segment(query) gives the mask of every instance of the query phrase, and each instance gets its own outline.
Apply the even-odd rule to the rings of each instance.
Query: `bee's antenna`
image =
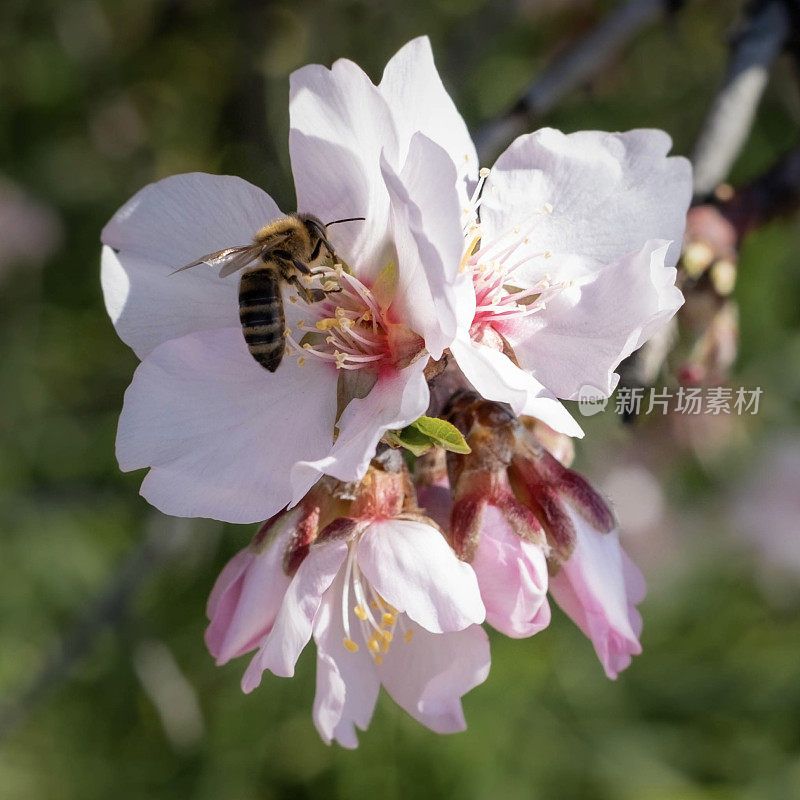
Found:
[[[351,218],[340,219],[330,222],[326,224],[326,227],[336,224],[347,222],[356,221],[365,221],[365,217],[355,217]]]

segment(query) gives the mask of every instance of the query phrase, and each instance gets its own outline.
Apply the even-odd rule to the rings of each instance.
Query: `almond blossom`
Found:
[[[376,464],[369,469],[345,515],[329,520],[337,489],[325,479],[302,504],[264,526],[251,547],[237,554],[222,571],[209,601],[207,643],[220,663],[259,647],[241,682],[246,693],[258,687],[264,670],[290,678],[300,653],[313,635],[317,648],[317,689],[313,718],[323,740],[353,747],[357,746],[356,728],[367,728],[381,685],[412,716],[436,732],[449,733],[466,727],[459,697],[484,680],[489,670],[488,638],[480,626],[485,614],[474,572],[454,555],[438,528],[416,508],[402,461],[386,469]]]
[[[380,86],[375,86],[354,63],[339,60],[331,70],[310,66],[292,75],[290,111],[290,148],[299,208],[324,220],[363,216],[365,221],[332,227],[329,234],[343,266],[334,265],[322,278],[339,289],[323,302],[307,304],[287,291],[288,356],[274,375],[261,368],[248,354],[238,320],[237,275],[221,278],[205,264],[173,276],[170,272],[208,252],[249,243],[260,226],[283,215],[269,195],[241,179],[197,173],[170,177],[144,188],[119,210],[103,230],[102,280],[107,308],[119,335],[143,360],[126,395],[118,431],[117,456],[123,470],[150,467],[140,492],[161,511],[180,516],[205,516],[233,522],[261,521],[303,497],[323,472],[347,481],[362,477],[384,431],[405,426],[424,414],[430,400],[424,372],[429,359],[438,360],[456,336],[458,300],[468,286],[458,270],[463,244],[461,217],[463,176],[439,141],[461,151],[472,148],[466,128],[440,83],[431,58],[419,60],[417,48],[405,49],[389,63]],[[439,112],[433,119],[417,115],[421,93]]]

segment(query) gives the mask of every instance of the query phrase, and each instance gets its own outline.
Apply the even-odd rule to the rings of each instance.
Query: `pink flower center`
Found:
[[[471,273],[476,297],[476,311],[470,330],[472,339],[492,347],[493,331],[501,332],[506,324],[532,315],[543,309],[548,299],[560,290],[561,285],[552,285],[548,275],[535,282],[517,279],[514,274],[520,267],[536,259],[550,257],[549,251],[531,252],[531,235],[538,215],[553,212],[549,204],[532,212],[530,224],[513,227],[491,241],[486,241],[480,224],[478,210],[481,204],[481,190],[490,170],[482,169],[479,182],[465,212],[465,250],[460,269]]]
[[[345,271],[340,264],[332,269],[326,267],[316,270],[309,288],[321,288],[328,292],[324,300],[306,305],[310,319],[301,319],[296,323],[297,332],[286,330],[287,353],[295,354],[301,367],[310,357],[329,362],[338,369],[351,370],[379,367],[382,363],[394,361],[390,345],[389,324],[385,315],[369,288],[354,276]]]

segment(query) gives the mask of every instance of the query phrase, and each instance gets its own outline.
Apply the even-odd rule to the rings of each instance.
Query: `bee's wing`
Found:
[[[220,267],[219,277],[223,278],[245,267],[257,258],[276,248],[288,238],[288,233],[272,238],[268,243],[258,242],[243,246],[228,248],[206,255],[173,271],[172,274],[189,269],[204,263],[212,267]]]
[[[264,247],[262,243],[256,243],[243,246],[228,248],[205,255],[198,259],[175,270],[171,274],[186,270],[205,263],[212,267],[221,267],[219,277],[225,277],[246,266],[260,255]]]

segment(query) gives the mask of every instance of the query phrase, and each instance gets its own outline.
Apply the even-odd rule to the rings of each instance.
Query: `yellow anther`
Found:
[[[384,640],[381,644],[381,649],[383,653],[387,653],[389,649],[389,642],[385,641]]]
[[[304,349],[309,351],[313,349],[312,345],[310,343],[306,342],[302,344],[303,349]]]
[[[369,604],[371,608],[378,610],[378,605],[376,601],[375,600],[371,600]]]
[[[301,319],[297,321],[296,326],[298,329],[302,329],[305,325],[306,323],[305,319]]]
[[[300,367],[304,366],[306,362],[306,358],[302,356],[298,358],[298,364]]]
[[[360,605],[356,605],[354,608],[354,612],[357,617],[362,620],[367,620],[367,613],[364,608]]]
[[[413,629],[408,629],[404,635],[404,641],[407,643],[411,641],[413,637],[414,632]]]
[[[328,336],[325,340],[327,344],[332,344],[335,342],[335,338],[332,336]]]
[[[291,335],[291,330],[287,327],[285,327],[283,333],[284,337],[287,337]]]
[[[374,659],[374,662],[376,666],[377,666],[381,665],[383,660],[381,655],[377,654]]]
[[[349,330],[353,325],[353,321],[348,318],[342,317],[340,320],[340,326],[345,329]]]
[[[485,178],[486,176],[487,178],[490,173],[490,169],[485,167],[482,167],[479,172],[479,176]]]
[[[390,631],[386,630],[382,630],[381,629],[380,634],[385,642],[391,642],[393,638],[393,634]]]
[[[292,295],[289,298],[290,302],[292,303],[296,303],[298,302],[298,298],[296,296]]]
[[[325,318],[316,322],[316,328],[320,330],[325,331],[337,326],[339,323],[338,319],[332,318]]]
[[[545,259],[548,259],[552,257],[552,253],[549,251],[545,251],[544,256]]]
[[[330,281],[326,281],[323,285],[323,289],[326,291],[330,291],[334,290],[337,286],[336,282],[332,280],[328,280]]]
[[[380,644],[374,636],[368,640],[367,645],[370,650],[374,653],[378,653],[380,650]]]
[[[314,279],[313,276],[309,275],[305,275],[304,274],[303,279],[307,286],[312,284]]]
[[[334,355],[336,362],[336,368],[342,368],[345,363],[347,358],[347,354],[339,351],[335,349]]]
[[[372,320],[371,310],[366,310],[368,311],[365,311],[361,318],[364,322],[368,322]]]
[[[389,626],[394,625],[395,621],[395,616],[390,613],[384,613],[382,617],[382,624]]]
[[[354,642],[354,641],[350,639],[345,637],[343,640],[343,644],[345,648],[349,651],[354,653],[358,652],[359,648],[358,644]]]

